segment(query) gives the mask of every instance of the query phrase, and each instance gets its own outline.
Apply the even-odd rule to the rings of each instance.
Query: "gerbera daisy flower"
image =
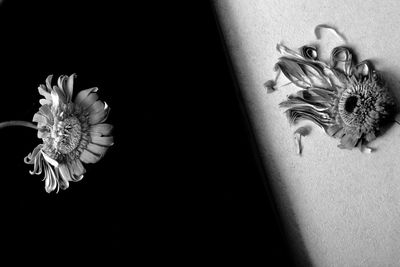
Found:
[[[39,175],[44,172],[45,189],[48,193],[54,190],[65,189],[69,187],[69,182],[73,182],[80,181],[83,177],[85,172],[85,168],[82,163],[96,163],[102,158],[110,146],[113,145],[113,137],[111,133],[113,126],[109,124],[103,123],[107,118],[110,109],[105,102],[98,100],[97,87],[80,91],[72,102],[73,90],[73,85],[76,75],[72,74],[71,76],[61,75],[58,80],[57,85],[52,86],[52,75],[48,76],[46,80],[46,85],[41,84],[38,89],[40,93],[44,98],[39,101],[41,105],[38,112],[33,115],[33,122],[37,122],[37,134],[38,138],[42,139],[43,143],[38,145],[24,160],[26,164],[33,164],[33,170],[29,173]]]
[[[319,60],[316,48],[311,46],[303,46],[298,53],[281,44],[277,44],[277,50],[282,54],[275,66],[275,70],[282,73],[293,83],[302,89],[295,94],[289,95],[287,100],[280,103],[280,107],[287,108],[286,113],[290,123],[295,124],[301,119],[309,120],[322,127],[329,136],[340,139],[338,147],[348,149],[356,147],[361,148],[379,135],[381,127],[388,122],[393,120],[396,110],[394,99],[379,75],[370,62],[366,60],[354,66],[352,52],[346,47],[337,47],[332,50],[330,62],[326,63]],[[264,84],[270,92],[274,90],[275,81]]]

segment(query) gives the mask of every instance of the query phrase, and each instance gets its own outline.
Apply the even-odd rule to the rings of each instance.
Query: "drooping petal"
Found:
[[[74,102],[75,102],[76,105],[81,105],[81,103],[89,94],[94,93],[98,91],[98,89],[97,87],[93,87],[93,88],[86,89],[79,92],[76,97]]]
[[[92,125],[90,128],[90,132],[91,136],[106,136],[111,134],[113,127],[113,125],[104,123],[100,124]]]
[[[30,171],[31,176],[33,174],[40,175],[42,172],[42,166],[43,162],[42,155],[41,153],[38,153],[34,160],[34,168],[32,172]]]
[[[72,180],[69,168],[67,164],[60,164],[58,168],[59,171],[61,176],[60,185],[62,185],[61,189],[65,189],[69,187],[69,181],[73,181]]]
[[[55,167],[58,167],[59,165],[59,163],[55,160],[48,156],[46,153],[41,150],[43,156],[46,161],[50,164]]]
[[[84,174],[86,171],[83,165],[79,159],[75,159],[75,160],[68,162],[68,166],[71,174],[72,181],[77,182],[75,181],[79,181],[83,178]]]
[[[58,191],[58,172],[56,172],[50,164],[46,163],[44,163],[45,177],[44,176],[45,185],[45,189],[47,193],[49,193],[53,191],[57,188],[57,193]]]
[[[91,136],[91,142],[98,145],[105,146],[112,146],[114,142],[114,140],[112,136]]]
[[[39,144],[39,145],[35,147],[35,149],[24,158],[24,162],[27,164],[33,164],[34,162],[34,160],[38,154],[41,149],[43,145],[41,144]]]
[[[24,162],[27,164],[33,164],[34,166],[33,170],[28,172],[32,175],[34,174],[39,175],[42,173],[42,168],[43,160],[41,152],[40,154],[39,152],[42,147],[42,143],[35,148],[35,150],[26,157],[24,158]]]

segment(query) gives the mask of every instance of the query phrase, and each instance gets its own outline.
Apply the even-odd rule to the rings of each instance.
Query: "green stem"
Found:
[[[1,122],[0,125],[0,129],[11,126],[23,126],[35,129],[37,130],[38,129],[36,125],[30,122],[22,121],[8,121],[4,122]]]

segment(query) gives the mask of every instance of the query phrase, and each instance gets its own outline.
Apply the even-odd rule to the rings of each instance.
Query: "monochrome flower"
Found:
[[[362,148],[366,144],[378,136],[383,125],[393,119],[396,109],[394,99],[386,86],[377,72],[369,61],[364,61],[354,66],[351,51],[345,47],[337,47],[332,50],[330,62],[326,63],[319,60],[316,48],[311,46],[303,46],[298,53],[281,44],[277,44],[277,50],[282,54],[275,66],[275,70],[282,73],[293,83],[302,89],[295,94],[289,95],[287,100],[280,103],[280,107],[287,108],[286,113],[291,124],[294,124],[303,119],[310,120],[325,130],[328,135],[340,139],[339,147],[349,149],[356,147]]]
[[[45,97],[39,101],[41,105],[38,112],[34,114],[33,121],[37,123],[38,133],[38,138],[42,139],[43,143],[38,145],[25,159],[25,163],[34,165],[33,170],[29,173],[38,175],[44,172],[45,189],[48,193],[54,190],[65,189],[69,187],[69,182],[81,181],[85,172],[85,168],[82,163],[96,163],[103,157],[109,147],[113,145],[113,137],[111,134],[113,126],[105,123],[110,110],[109,106],[104,102],[99,100],[96,87],[80,91],[72,102],[73,90],[73,85],[76,75],[72,74],[71,76],[61,75],[58,80],[57,85],[52,86],[52,75],[48,76],[46,80],[46,85],[39,85],[39,94]]]

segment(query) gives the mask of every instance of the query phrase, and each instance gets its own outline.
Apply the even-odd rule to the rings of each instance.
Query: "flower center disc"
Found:
[[[76,117],[72,116],[60,121],[59,121],[54,132],[55,136],[54,141],[54,146],[59,152],[63,154],[67,154],[74,150],[79,144],[81,137],[81,125],[79,120]]]
[[[358,98],[355,96],[351,96],[347,98],[344,106],[344,110],[348,112],[348,113],[352,113],[356,106],[357,106]]]

